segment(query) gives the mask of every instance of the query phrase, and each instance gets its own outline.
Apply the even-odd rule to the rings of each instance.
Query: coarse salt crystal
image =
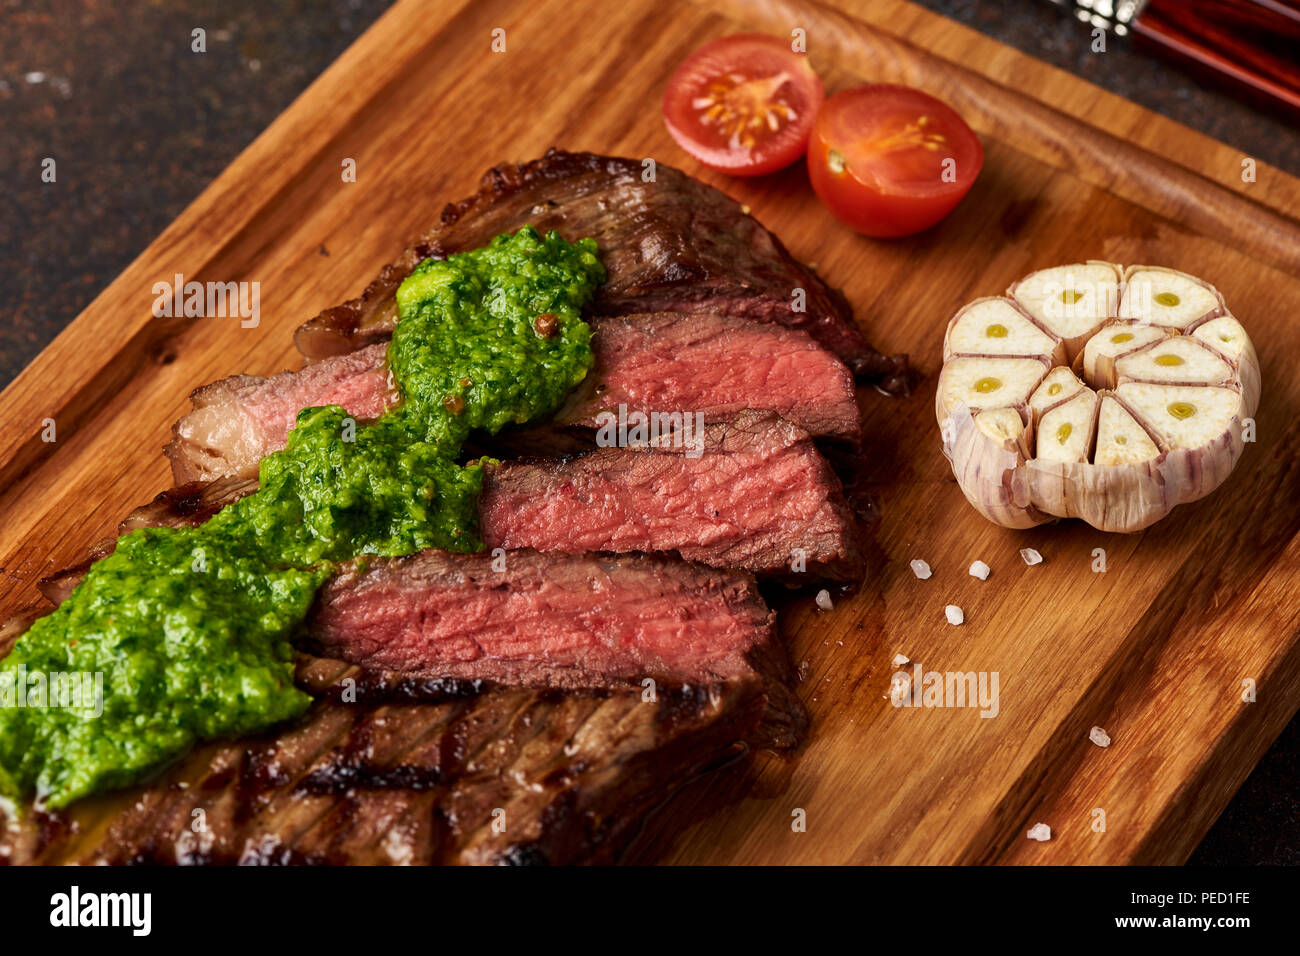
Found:
[[[828,590],[822,589],[817,594],[815,600],[816,605],[823,611],[829,611],[833,609],[833,604]]]
[[[1051,840],[1051,831],[1049,825],[1042,823],[1037,823],[1028,830],[1026,835],[1029,839],[1044,842]]]
[[[924,580],[929,579],[932,575],[931,569],[927,562],[919,559],[915,559],[910,562],[911,568],[918,579]]]
[[[946,605],[945,612],[948,622],[953,625],[960,625],[964,623],[964,613],[962,609],[955,605]]]
[[[1111,739],[1105,730],[1097,726],[1093,726],[1089,733],[1089,739],[1095,744],[1100,747],[1107,747],[1111,744]]]
[[[977,560],[970,565],[969,574],[981,580],[987,580],[991,572],[990,566],[981,560]]]
[[[910,662],[910,658],[900,653],[895,655],[893,659],[893,666],[900,667]]]
[[[1026,565],[1033,566],[1043,562],[1043,557],[1037,550],[1030,548],[1021,549],[1020,554]]]

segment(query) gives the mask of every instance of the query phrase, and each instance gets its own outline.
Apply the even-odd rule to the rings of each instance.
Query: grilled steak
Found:
[[[29,813],[17,821],[0,820],[0,864],[105,863],[383,864],[598,863],[611,861],[651,811],[690,778],[758,745],[794,739],[803,715],[775,726],[766,688],[758,678],[742,677],[720,684],[662,688],[655,703],[644,703],[641,692],[573,693],[523,689],[494,689],[471,696],[456,686],[395,680],[335,661],[303,658],[297,682],[319,698],[305,718],[279,734],[201,748],[147,788],[91,799],[62,814]],[[195,832],[198,809],[206,826]]]
[[[333,578],[321,590],[306,629],[317,649],[326,655],[368,667],[421,677],[496,681],[501,684],[591,689],[639,685],[644,678],[685,683],[714,683],[755,673],[750,656],[770,649],[775,615],[764,605],[751,575],[647,557],[546,554],[531,551],[470,555],[426,551],[405,558],[368,561]]]
[[[299,328],[294,339],[305,356],[316,358],[340,354],[387,337],[396,321],[395,289],[421,260],[485,246],[493,237],[532,224],[542,231],[556,229],[568,240],[589,236],[597,240],[608,275],[593,306],[596,313],[610,315],[655,311],[686,311],[741,316],[807,330],[817,341],[841,357],[856,374],[892,392],[907,389],[905,357],[884,357],[871,348],[853,323],[847,301],[791,257],[779,241],[725,194],[661,163],[649,182],[642,161],[552,150],[542,158],[525,164],[496,166],[485,174],[476,195],[444,208],[439,223],[385,267],[360,297],[323,312]],[[803,290],[806,300],[801,304],[795,290]]]
[[[771,413],[746,412],[731,423],[706,425],[698,457],[672,437],[638,448],[600,448],[588,455],[559,461],[505,463],[490,472],[480,503],[483,538],[488,547],[526,548],[548,551],[676,552],[688,560],[804,581],[819,578],[858,582],[864,572],[856,522],[844,499],[840,482],[804,431]]]
[[[729,419],[743,409],[771,409],[817,436],[856,442],[861,433],[852,377],[839,359],[817,346],[807,333],[730,317],[700,314],[659,313],[592,320],[596,366],[554,419],[557,426],[591,427],[598,412],[623,406],[642,411],[699,411],[709,422]],[[379,344],[265,378],[239,375],[203,387],[192,395],[194,409],[175,424],[167,452],[177,484],[236,475],[255,476],[260,458],[283,447],[300,408],[337,403],[358,419],[374,418],[399,398],[387,378],[385,345]],[[541,427],[527,441],[555,444],[560,435]]]

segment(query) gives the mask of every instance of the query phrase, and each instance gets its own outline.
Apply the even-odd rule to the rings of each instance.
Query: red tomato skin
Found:
[[[762,34],[736,34],[719,38],[699,48],[678,67],[665,90],[662,109],[665,126],[679,146],[704,166],[736,177],[752,177],[766,175],[791,165],[804,155],[812,125],[825,96],[823,84],[808,62],[806,55],[794,53],[785,39]],[[796,96],[801,104],[797,122],[781,129],[776,143],[761,144],[752,151],[744,152],[702,142],[698,121],[690,104],[690,91],[702,68],[716,68],[717,64],[742,53],[755,51],[775,62],[782,59],[792,72]]]
[[[829,157],[833,145],[827,138],[827,123],[821,120],[837,98],[833,97],[827,103],[810,136],[807,155],[809,178],[815,193],[836,218],[855,231],[876,238],[898,238],[924,231],[934,226],[949,214],[969,192],[983,165],[983,149],[978,137],[961,121],[970,138],[974,171],[964,183],[953,184],[952,189],[930,195],[888,194],[855,178],[848,169],[840,173],[832,172]],[[907,88],[880,86],[872,88],[885,93],[894,90],[902,90],[934,100],[927,95]]]

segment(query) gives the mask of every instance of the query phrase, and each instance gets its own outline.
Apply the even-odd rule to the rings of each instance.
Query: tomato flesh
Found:
[[[722,37],[698,49],[675,72],[664,95],[663,112],[666,128],[681,147],[706,166],[735,175],[752,176],[773,172],[793,163],[802,156],[825,92],[806,55],[792,51],[789,41],[767,35],[745,34]]]
[[[871,85],[837,93],[825,102],[812,131],[808,148],[808,165],[811,182],[820,199],[840,220],[861,233],[882,238],[909,235],[931,227],[947,215],[968,192],[983,165],[983,147],[969,126],[946,104],[916,89],[887,85]]]

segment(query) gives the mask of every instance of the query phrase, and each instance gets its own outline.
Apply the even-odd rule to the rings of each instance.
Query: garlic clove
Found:
[[[1060,339],[1050,334],[1034,323],[1010,298],[997,297],[978,299],[963,307],[950,322],[945,337],[944,360],[959,354],[976,355],[1043,356],[1054,362],[1063,361],[1064,351]]]
[[[1233,388],[1181,386],[1141,383],[1125,383],[1116,390],[1116,395],[1156,437],[1165,449],[1196,449],[1206,445],[1227,431],[1242,409],[1241,395]]]
[[[1115,265],[1103,262],[1089,262],[1053,267],[1035,272],[1013,285],[1007,292],[1030,315],[1049,331],[1060,337],[1066,346],[1067,360],[1071,361],[1087,340],[1105,323],[1115,316],[1118,304],[1120,273]]]
[[[1182,330],[1210,315],[1215,315],[1223,311],[1223,300],[1217,290],[1200,279],[1178,271],[1161,267],[1133,266],[1125,271],[1123,292],[1120,300],[1119,317]]]
[[[1157,326],[1143,325],[1108,325],[1089,339],[1080,355],[1078,369],[1088,381],[1098,388],[1113,389],[1117,383],[1115,363],[1118,358],[1162,340],[1168,336],[1168,330]]]
[[[1047,410],[1072,398],[1086,387],[1067,365],[1058,365],[1050,371],[1029,398],[1029,407],[1032,420],[1037,422]]]
[[[1253,345],[1245,330],[1234,316],[1226,314],[1198,325],[1192,335],[1222,355],[1233,364],[1241,386],[1246,416],[1253,416],[1257,408],[1261,390],[1261,380],[1259,364]]]
[[[1048,363],[1039,358],[1013,358],[960,356],[952,359],[942,367],[936,395],[936,414],[940,421],[949,416],[952,410],[963,404],[973,410],[1021,405],[1050,369]]]
[[[1131,381],[1215,385],[1230,383],[1234,376],[1234,369],[1227,361],[1204,344],[1193,337],[1180,335],[1167,338],[1141,350],[1128,353],[1116,361],[1115,368],[1118,382]]]
[[[1192,334],[1196,338],[1217,351],[1234,364],[1239,364],[1251,343],[1244,329],[1232,315],[1223,315],[1198,326]]]
[[[1020,431],[1011,433],[1004,442],[993,439],[988,433],[997,429],[981,427],[967,407],[959,406],[948,418],[943,428],[944,452],[951,464],[959,485],[970,504],[990,521],[1008,528],[1027,528],[1052,520],[1052,516],[1034,507],[1030,497],[1028,474],[1025,468],[1028,434],[1014,409],[991,410],[978,413],[980,417],[996,414],[1001,424]],[[1007,412],[1013,413],[1018,424],[1013,426]]]
[[[1134,465],[1155,459],[1161,452],[1153,439],[1123,405],[1110,395],[1103,395],[1101,399],[1094,457],[1094,464],[1101,466]]]
[[[1098,402],[1097,395],[1090,389],[1083,389],[1076,396],[1045,413],[1037,429],[1037,459],[1066,462],[1083,462],[1088,460],[1092,445]]]
[[[1029,434],[1019,412],[1014,408],[983,409],[975,414],[974,419],[977,428],[1000,448],[1017,454],[1024,458],[1031,457],[1029,446]]]

